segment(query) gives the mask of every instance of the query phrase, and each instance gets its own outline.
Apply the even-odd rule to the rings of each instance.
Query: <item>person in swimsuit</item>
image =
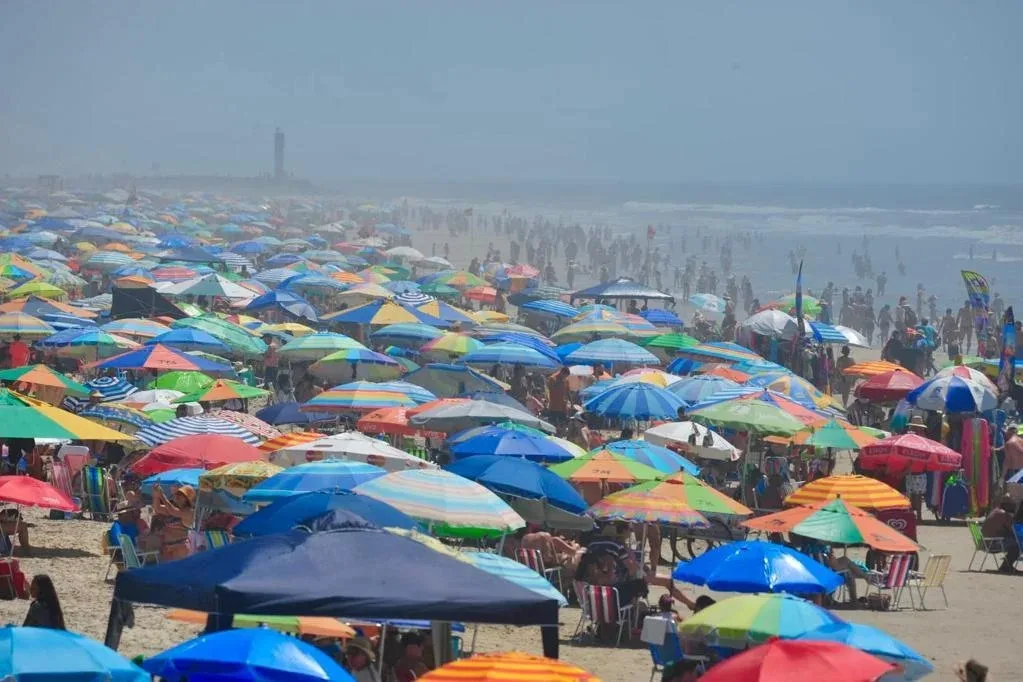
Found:
[[[160,561],[182,558],[189,555],[188,540],[188,532],[194,523],[196,493],[194,487],[186,485],[178,488],[168,500],[160,485],[153,485],[153,533],[159,533],[160,541]]]

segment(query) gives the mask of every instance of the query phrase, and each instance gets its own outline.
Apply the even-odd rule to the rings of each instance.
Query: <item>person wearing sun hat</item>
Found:
[[[346,668],[357,682],[380,682],[375,668],[376,654],[369,640],[364,637],[354,637],[348,641],[345,651],[345,657],[344,664]]]

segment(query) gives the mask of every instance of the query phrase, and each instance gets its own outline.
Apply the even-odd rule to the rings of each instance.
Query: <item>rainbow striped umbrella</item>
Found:
[[[420,356],[429,361],[446,361],[456,359],[484,348],[485,343],[465,334],[449,332],[439,337],[427,342],[420,347]]]
[[[170,327],[154,321],[138,318],[126,318],[106,323],[99,328],[105,332],[127,337],[136,337],[142,339],[150,339],[170,331]]]
[[[441,273],[430,282],[433,283],[438,283],[459,289],[463,289],[478,286],[484,286],[488,283],[481,278],[464,270],[445,273]]]
[[[701,361],[715,361],[738,362],[763,360],[763,358],[752,351],[733,344],[728,345],[711,343],[704,343],[696,346],[681,348],[676,351],[678,355]]]
[[[394,472],[354,487],[354,492],[388,503],[412,517],[426,524],[434,535],[445,537],[471,538],[496,537],[510,533],[525,526],[525,522],[511,507],[494,493],[477,483],[440,469],[420,469]]]
[[[805,379],[787,372],[760,373],[747,380],[747,385],[762,387],[786,396],[795,402],[811,407],[824,408],[832,404],[831,398],[823,393]]]
[[[708,514],[748,516],[754,514],[751,510],[691,475],[685,472],[680,472],[662,479],[637,484],[626,490],[634,492],[645,492],[659,496],[677,499],[703,514]]]
[[[679,628],[679,635],[684,639],[702,641],[719,646],[744,649],[751,644],[761,643],[772,637],[793,638],[820,627],[843,622],[838,617],[810,602],[787,594],[756,594],[736,596],[719,602],[687,618]]]
[[[586,342],[611,338],[626,338],[631,336],[631,331],[619,323],[611,321],[582,321],[566,326],[555,333],[549,338],[559,344],[571,343],[577,341]]]
[[[403,367],[389,356],[367,349],[352,348],[339,350],[329,354],[310,366],[309,371],[315,376],[332,382],[347,380],[371,380],[376,381],[394,379],[400,376],[404,371]]]
[[[599,678],[573,665],[557,660],[516,652],[502,652],[491,654],[480,654],[450,663],[428,673],[421,678],[424,682],[483,682],[487,681],[530,682],[536,680],[547,682],[600,682]]]
[[[700,468],[686,458],[667,448],[642,440],[620,440],[605,444],[594,451],[605,450],[624,456],[668,474],[684,471],[694,476],[699,476]]]
[[[97,270],[105,272],[109,272],[117,269],[123,266],[133,264],[135,260],[123,253],[102,250],[96,251],[85,261],[83,268],[91,270]]]
[[[7,383],[21,383],[39,386],[62,388],[68,393],[86,397],[90,391],[85,386],[69,378],[45,365],[36,364],[0,371],[0,381]]]
[[[417,405],[415,400],[405,393],[395,390],[381,389],[378,384],[366,381],[356,381],[335,387],[316,396],[301,407],[302,411],[327,412],[352,411],[367,412],[385,407],[408,407]]]
[[[15,335],[19,335],[24,339],[39,339],[55,334],[55,329],[45,322],[37,318],[23,313],[14,312],[0,315],[0,339],[9,340]]]
[[[281,357],[293,361],[316,361],[337,351],[348,349],[366,349],[364,345],[352,338],[343,334],[319,332],[294,339],[283,346],[279,351]]]
[[[246,429],[262,439],[268,439],[275,438],[281,435],[281,432],[273,426],[253,415],[246,413],[225,409],[213,413],[212,416],[234,423]]]
[[[645,491],[638,491],[628,489],[607,496],[591,507],[587,513],[596,519],[606,521],[618,521],[652,523],[692,528],[709,528],[709,522],[703,515],[678,498],[664,497]]]
[[[586,455],[548,467],[550,471],[569,481],[580,483],[635,483],[639,481],[652,481],[664,476],[661,472],[625,456],[606,450],[597,450]]]

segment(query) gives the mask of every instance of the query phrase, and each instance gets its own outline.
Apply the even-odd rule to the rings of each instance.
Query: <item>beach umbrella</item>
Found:
[[[64,303],[34,296],[28,297],[5,303],[0,306],[0,313],[19,312],[36,317],[53,316],[60,315],[80,318],[83,322],[96,318],[96,313]]]
[[[137,391],[131,386],[133,390],[123,396],[114,399],[110,402],[130,403],[134,405],[140,405],[161,404],[166,406],[165,409],[172,409],[170,403],[177,398],[184,394],[183,392],[167,388],[151,388],[147,390]],[[212,378],[209,383],[212,383]]]
[[[258,442],[249,432],[229,422],[207,417],[186,417],[173,420],[167,424],[189,420],[188,429],[195,424],[221,422],[237,429],[251,440],[247,443],[241,435],[229,435],[208,430],[199,430],[193,434],[168,438],[136,462],[131,469],[138,476],[148,476],[173,469],[188,468],[203,468],[208,470],[229,464],[266,459],[264,453],[252,446],[250,442]]]
[[[825,625],[800,635],[796,640],[803,641],[837,642],[861,651],[898,666],[898,672],[885,675],[882,680],[904,680],[908,682],[919,679],[934,671],[934,666],[923,656],[899,640],[876,628],[864,624],[844,622]]]
[[[427,360],[447,360],[462,357],[485,347],[481,341],[465,334],[449,332],[426,342],[419,347],[420,355]]]
[[[653,468],[620,454],[605,450],[597,450],[586,455],[549,467],[549,470],[566,480],[576,483],[619,483],[630,484],[642,481],[651,481],[663,477],[663,473]]]
[[[52,387],[62,389],[71,394],[81,396],[87,396],[90,392],[88,388],[45,365],[31,365],[5,370],[0,370],[0,382],[9,383],[19,383],[30,385]]]
[[[854,474],[828,476],[808,482],[785,499],[786,505],[803,505],[831,500],[838,498],[847,503],[865,509],[909,508],[910,504],[908,499],[896,490],[885,483],[876,479]]]
[[[216,273],[212,273],[196,278],[177,283],[160,291],[162,293],[174,296],[195,296],[218,297],[236,299],[251,299],[256,298],[252,291],[235,283]]]
[[[91,270],[98,270],[102,272],[110,272],[124,266],[133,264],[134,260],[127,254],[110,251],[100,250],[92,253],[84,262],[84,268]]]
[[[396,303],[384,300],[378,300],[351,309],[325,316],[323,320],[338,324],[357,324],[383,327],[389,325],[401,323],[420,323],[442,328],[450,326],[447,322],[411,307],[404,307]]]
[[[466,437],[449,444],[448,448],[455,460],[478,455],[499,455],[526,459],[542,463],[554,463],[566,461],[574,458],[574,454],[542,431],[516,428],[517,424],[496,424],[475,429]]]
[[[521,517],[494,493],[479,484],[443,470],[431,469],[394,472],[359,485],[353,491],[388,503],[428,526],[432,534],[443,537],[477,538],[502,536],[525,526]]]
[[[744,329],[762,336],[779,339],[791,339],[798,335],[798,328],[796,319],[781,310],[773,309],[764,309],[746,318],[739,326]]]
[[[424,255],[416,249],[410,246],[398,246],[387,250],[386,253],[390,256],[397,258],[402,258],[414,261],[420,260],[424,258]]]
[[[370,412],[360,417],[356,426],[360,432],[368,434],[384,434],[410,436],[427,433],[422,430],[409,424],[408,407],[385,407]],[[436,432],[430,435],[439,439],[444,439],[444,434]]]
[[[321,433],[310,431],[297,431],[284,433],[263,442],[259,447],[260,450],[268,455],[280,449],[314,441],[326,436]]]
[[[720,297],[713,294],[705,293],[695,293],[689,297],[688,303],[700,310],[713,313],[724,313],[726,308],[726,302]]]
[[[272,426],[254,416],[247,413],[224,409],[220,409],[210,415],[236,424],[246,429],[257,436],[261,439],[267,439],[274,438],[282,434],[281,432]]]
[[[796,434],[787,441],[796,445],[814,447],[818,449],[851,450],[858,450],[870,444],[877,442],[877,437],[859,428],[832,419],[820,427],[806,430]]]
[[[658,480],[651,480],[637,484],[627,490],[635,492],[645,492],[658,496],[678,499],[702,514],[712,514],[720,516],[752,516],[753,511],[686,472],[680,472]]]
[[[96,360],[109,357],[135,349],[139,348],[139,344],[126,338],[105,332],[97,328],[83,329],[79,333],[67,336],[55,341],[52,337],[41,341],[38,345],[48,348],[54,348],[57,356],[76,358],[82,360]]]
[[[484,400],[474,400],[439,406],[416,414],[409,419],[411,424],[428,430],[449,433],[460,431],[476,426],[506,422],[511,422],[534,427],[550,433],[556,433],[555,427],[536,416],[520,410]]]
[[[386,407],[414,406],[417,402],[405,393],[394,389],[380,388],[378,384],[367,381],[355,381],[334,387],[317,395],[301,407],[302,411],[321,412],[367,412]]]
[[[182,371],[174,370],[162,374],[149,383],[149,388],[169,390],[174,392],[178,395],[157,395],[149,402],[156,401],[172,402],[183,394],[192,393],[207,388],[214,383],[214,379],[200,372],[186,370]]]
[[[138,391],[136,388],[125,380],[118,377],[106,376],[89,380],[83,384],[88,394],[99,393],[100,401],[104,403],[124,400]],[[82,400],[69,396],[65,401],[65,406],[74,409],[80,409],[86,405],[87,401]]]
[[[66,296],[66,292],[62,289],[49,283],[44,281],[34,280],[21,285],[10,290],[6,294],[8,298],[15,299],[31,296],[35,296],[48,299],[59,299]]]
[[[352,349],[363,349],[367,347],[350,337],[342,334],[323,332],[318,332],[294,339],[280,348],[278,355],[291,361],[310,362],[318,360],[339,350]]]
[[[772,390],[753,386],[741,386],[735,389],[724,389],[702,401],[690,406],[690,412],[695,413],[703,408],[723,403],[762,402],[775,407],[806,425],[816,427],[822,425],[837,413],[820,410],[811,402],[800,403],[785,395]]]
[[[660,364],[658,358],[649,351],[631,342],[618,338],[608,338],[587,343],[568,354],[565,360],[565,364],[582,364],[591,365],[600,364],[617,367],[625,365],[655,365]]]
[[[918,387],[923,383],[923,379],[908,370],[895,370],[871,376],[865,381],[856,386],[854,390],[855,396],[876,402],[896,402],[906,397],[907,394]]]
[[[749,645],[762,643],[773,637],[791,639],[822,626],[842,622],[836,616],[808,601],[786,594],[758,594],[754,595],[741,595],[720,601],[687,618],[679,627],[679,636],[685,640],[702,641],[714,646],[745,650]]]
[[[998,406],[998,390],[994,385],[982,372],[965,366],[954,366],[942,370],[933,378],[926,381],[906,395],[906,400],[921,409],[942,411],[947,413],[958,412],[982,412],[993,409]]]
[[[270,502],[276,499],[318,490],[337,489],[351,489],[362,483],[387,473],[384,469],[365,463],[328,458],[322,460],[296,465],[272,476],[252,487],[244,496],[245,501],[257,503],[262,502]]]
[[[687,412],[687,416],[692,420],[744,431],[772,434],[791,435],[806,428],[806,424],[792,416],[777,406],[760,400],[726,400],[710,403]]]
[[[469,367],[462,365],[439,363],[429,363],[404,376],[404,381],[420,386],[430,391],[439,397],[448,398],[471,392],[504,392],[506,385]]]
[[[895,666],[871,655],[840,643],[815,641],[788,641],[781,639],[773,639],[719,663],[700,678],[706,682],[766,682],[770,680],[784,680],[788,682],[817,682],[824,679],[833,682],[875,682],[880,679],[888,679],[887,674],[896,670]]]
[[[270,461],[283,466],[294,466],[304,462],[312,462],[331,458],[370,464],[391,472],[409,469],[435,468],[435,465],[396,448],[383,441],[359,433],[350,431],[284,447],[273,452],[270,457]]]
[[[487,552],[463,552],[464,556],[468,559],[471,564],[489,573],[503,578],[515,584],[557,601],[562,608],[568,605],[567,601],[559,590],[548,580],[542,575],[528,566],[513,559]]]
[[[233,629],[200,636],[142,661],[142,667],[150,673],[168,681],[231,679],[262,680],[283,679],[305,682],[328,680],[339,682],[354,682],[354,678],[328,656],[317,648],[298,639],[267,628]]]
[[[831,397],[824,394],[806,380],[788,372],[780,372],[776,373],[763,373],[755,375],[747,381],[747,385],[768,389],[785,396],[798,403],[809,407],[824,408],[830,406],[832,402]]]
[[[607,417],[642,420],[663,419],[672,419],[676,417],[679,409],[686,407],[681,399],[665,389],[641,382],[634,382],[614,386],[585,402],[583,407],[588,412]]]
[[[309,372],[315,376],[331,382],[341,381],[368,380],[375,381],[398,378],[404,372],[404,368],[395,360],[388,356],[368,349],[341,349],[322,358],[309,367]]]
[[[668,390],[684,401],[688,405],[693,405],[711,399],[717,394],[726,389],[736,389],[740,387],[738,383],[722,377],[707,375],[695,375],[669,385]]]
[[[182,328],[180,329],[171,329],[147,341],[145,345],[152,345],[159,344],[183,351],[192,351],[196,350],[206,352],[227,354],[232,351],[227,345],[211,335],[199,329]]]
[[[642,341],[642,345],[646,348],[663,349],[666,351],[676,351],[680,349],[699,345],[700,341],[694,337],[681,333],[669,333],[667,334],[661,334]]]
[[[0,659],[0,678],[14,682],[90,682],[94,680],[103,680],[107,682],[150,682],[150,675],[113,650],[83,635],[56,628],[19,627],[7,625],[0,629],[0,649],[4,654]]]
[[[168,370],[187,370],[211,373],[230,373],[234,371],[231,367],[186,354],[183,351],[157,344],[145,346],[139,349],[120,354],[89,365],[89,369],[135,369]]]
[[[551,340],[559,344],[569,343],[577,341],[584,342],[592,342],[597,340],[615,338],[626,338],[632,335],[629,329],[617,322],[609,321],[582,321],[567,325],[550,336]]]
[[[429,672],[421,678],[425,682],[483,682],[504,680],[522,682],[529,680],[542,680],[546,682],[599,682],[599,678],[588,673],[584,670],[566,662],[518,652],[499,652],[486,654],[477,654],[469,658],[460,659]]]
[[[215,435],[236,439],[248,444],[257,445],[261,440],[250,431],[235,423],[218,417],[206,415],[191,416],[181,417],[151,426],[136,433],[136,438],[149,446],[154,446],[167,443],[187,436],[200,435]]]
[[[297,526],[304,525],[308,526],[337,510],[340,517],[384,527],[417,530],[422,527],[414,519],[391,505],[368,496],[338,489],[324,489],[277,498],[240,522],[233,529],[234,534],[240,537],[269,535],[286,532]],[[331,521],[340,520],[336,515]]]
[[[796,309],[796,293],[791,293],[767,304],[765,307],[779,309],[794,314]],[[801,296],[802,300],[801,305],[803,314],[818,317],[821,311],[820,301],[814,297],[805,294]]]
[[[445,470],[480,484],[501,496],[508,496],[505,500],[511,502],[513,497],[533,500],[542,500],[553,507],[574,514],[581,514],[588,508],[585,500],[564,480],[555,473],[532,461],[494,455],[478,455],[464,458],[446,466]]]
[[[267,350],[267,346],[259,337],[248,330],[212,314],[205,314],[200,316],[176,320],[171,326],[176,329],[184,327],[198,329],[211,335],[229,346],[233,353],[250,357],[263,356]]]
[[[520,307],[523,310],[528,311],[534,314],[547,315],[557,318],[573,318],[580,313],[576,308],[559,300],[549,300],[539,299],[526,303]]]
[[[510,366],[521,366],[526,372],[536,372],[549,373],[557,370],[562,365],[556,360],[551,358],[549,354],[543,353],[527,346],[509,342],[492,344],[471,351],[462,357],[461,362],[471,366],[484,367],[491,367],[495,365]]]
[[[102,421],[128,425],[140,429],[147,428],[155,423],[151,417],[142,411],[125,406],[107,403],[87,407],[79,412],[79,416]]]
[[[111,334],[116,334],[120,336],[141,339],[150,339],[166,332],[170,331],[170,327],[154,321],[137,318],[126,318],[106,323],[100,327],[101,330]]]
[[[200,505],[208,503],[215,508],[236,510],[244,494],[258,484],[283,471],[282,467],[260,460],[252,460],[225,464],[202,473],[199,478]]]
[[[418,290],[418,286],[414,283],[408,282],[417,288],[414,290],[407,290],[396,293],[394,300],[401,305],[417,307],[435,300],[434,297],[424,293]],[[395,291],[390,285],[397,283],[391,282],[384,286],[390,291]]]
[[[0,476],[0,502],[27,507],[37,507],[68,512],[77,511],[78,506],[72,499],[46,482],[27,476],[9,475],[11,476]]]
[[[657,326],[680,327],[683,325],[683,321],[673,312],[669,310],[661,308],[649,308],[640,312],[639,315],[651,323]]]
[[[690,454],[705,459],[728,461],[736,461],[741,455],[740,450],[734,446],[718,433],[690,421],[670,422],[651,427],[643,433],[643,439],[656,445],[676,448],[684,455]]]
[[[218,379],[212,383],[192,393],[184,395],[173,400],[172,403],[217,402],[233,400],[243,400],[259,398],[269,395],[269,391],[251,386],[235,381],[223,379]]]
[[[720,592],[764,593],[783,592],[800,595],[832,592],[844,583],[840,575],[804,554],[779,544],[761,541],[739,541],[713,548],[690,561],[679,564],[671,575],[674,580],[705,586],[712,590]]]
[[[319,422],[330,421],[334,420],[334,415],[327,413],[306,412],[300,411],[300,404],[295,402],[274,404],[257,411],[255,417],[270,425],[307,425]]]
[[[43,338],[54,334],[55,330],[52,326],[37,318],[23,313],[13,312],[0,314],[0,339],[8,341],[12,340],[15,335],[19,335],[26,340]]]
[[[155,485],[159,485],[166,490],[187,485],[197,489],[199,485],[199,477],[207,470],[197,467],[181,468],[167,470],[147,477],[142,481],[140,490],[143,494],[151,496]]]
[[[0,405],[0,417],[4,425],[3,432],[4,438],[75,440],[119,441],[134,440],[133,436],[122,433],[106,427],[67,411],[27,397],[19,404],[23,397],[10,394],[11,400],[4,400]]]
[[[880,360],[857,363],[842,370],[842,374],[848,376],[872,376],[880,374],[884,374],[895,371],[909,371],[900,365],[886,361]]]
[[[858,460],[859,466],[865,470],[880,470],[893,473],[903,471],[918,473],[934,471],[953,471],[962,468],[962,454],[935,441],[914,433],[898,434],[879,440],[875,439],[861,448]]]
[[[663,497],[644,491],[634,491],[629,489],[606,496],[588,510],[588,515],[600,521],[623,521],[633,523],[651,523],[686,528],[709,528],[709,521],[699,512],[690,507],[678,498]]]
[[[371,333],[370,337],[374,342],[398,345],[409,348],[419,348],[425,343],[439,338],[444,335],[444,331],[429,325],[405,323],[388,325]]]
[[[348,639],[356,636],[356,631],[351,627],[334,618],[309,616],[279,616],[235,614],[232,621],[232,628],[247,628],[266,627],[276,631],[304,636]],[[204,612],[181,609],[175,609],[166,614],[166,619],[196,625],[205,625],[209,615]]]
[[[847,546],[866,545],[883,552],[896,553],[907,553],[919,551],[919,547],[915,542],[862,509],[847,503],[844,499],[835,499],[827,502],[809,504],[745,521],[743,525],[751,529],[771,533],[793,533],[827,543]]]
[[[671,474],[680,471],[685,471],[694,476],[699,476],[700,468],[689,460],[667,448],[642,440],[619,440],[604,444],[596,450],[605,450],[622,455],[658,470],[666,474]]]

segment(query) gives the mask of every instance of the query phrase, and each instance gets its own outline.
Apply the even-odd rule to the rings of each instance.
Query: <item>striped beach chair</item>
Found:
[[[883,596],[886,592],[889,596],[888,609],[893,610],[899,609],[899,602],[908,581],[912,559],[912,554],[895,554],[890,557],[887,571],[873,571],[867,575],[867,583],[868,587],[867,594],[868,600],[872,589]]]
[[[82,471],[81,482],[82,486],[82,510],[89,513],[91,518],[95,520],[110,520],[112,516],[112,511],[114,504],[114,496],[111,492],[113,485],[108,473],[104,469],[94,466],[85,466]]]
[[[581,635],[587,623],[599,630],[601,625],[618,626],[615,646],[619,646],[626,627],[631,628],[635,612],[634,604],[622,605],[617,587],[605,586],[577,583],[576,590],[579,597],[582,614],[577,631],[577,636]]]
[[[546,568],[541,552],[536,549],[519,548],[516,552],[516,560],[532,569],[557,586],[559,591],[563,593],[561,566]]]

